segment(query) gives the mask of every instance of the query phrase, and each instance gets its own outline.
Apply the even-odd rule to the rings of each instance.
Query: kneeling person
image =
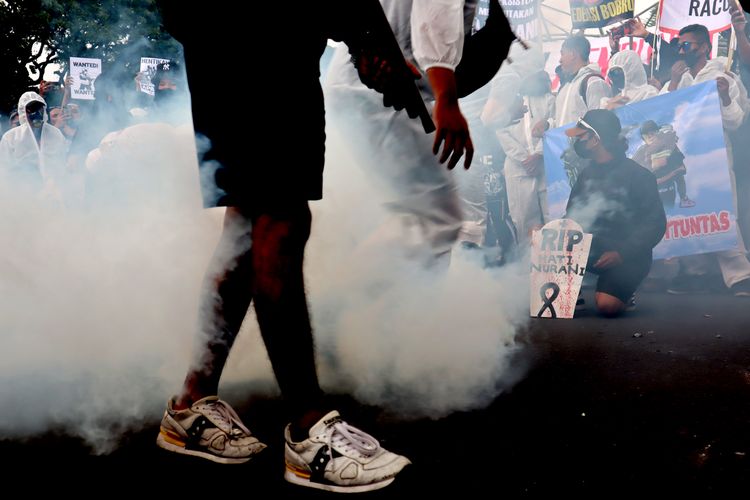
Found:
[[[567,216],[579,222],[585,231],[592,233],[593,239],[587,269],[599,275],[596,290],[596,306],[602,314],[613,316],[625,310],[637,288],[649,272],[652,261],[652,250],[661,240],[666,230],[666,217],[653,173],[626,157],[627,142],[621,135],[621,124],[616,115],[609,110],[590,110],[572,128],[566,131],[567,136],[575,138],[574,147],[577,155],[591,160],[591,164],[583,170],[572,189],[566,210]]]

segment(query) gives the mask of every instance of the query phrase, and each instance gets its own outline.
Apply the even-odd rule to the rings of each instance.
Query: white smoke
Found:
[[[19,437],[59,427],[85,438],[98,451],[110,450],[119,436],[113,430],[129,428],[155,419],[167,396],[178,386],[194,330],[200,282],[220,228],[215,214],[201,211],[197,188],[197,166],[193,152],[192,129],[150,124],[128,129],[104,148],[94,167],[96,174],[86,175],[89,189],[84,200],[71,200],[82,193],[65,191],[66,206],[51,199],[21,199],[6,181],[0,201],[0,229],[6,236],[0,251],[1,290],[0,319],[3,341],[0,351],[0,394],[5,403],[0,411],[0,437]],[[101,185],[104,192],[90,191]]]
[[[323,201],[315,204],[313,237],[307,249],[310,298],[324,384],[327,389],[352,391],[359,399],[410,415],[439,417],[453,411],[480,407],[487,404],[518,375],[509,371],[516,348],[516,328],[528,318],[528,271],[521,265],[489,270],[484,268],[481,256],[468,251],[453,251],[449,268],[424,266],[412,251],[403,248],[413,240],[412,235],[405,235],[399,221],[390,220],[381,202],[386,196],[375,189],[353,160],[338,130],[329,127],[326,172],[326,194]],[[459,168],[455,175],[469,175]]]
[[[7,183],[0,199],[0,229],[6,236],[0,250],[1,291],[0,320],[3,342],[0,351],[0,438],[18,438],[57,429],[84,439],[99,453],[113,450],[123,432],[157,424],[167,398],[179,389],[191,356],[197,325],[201,284],[221,229],[221,210],[202,210],[192,127],[144,123],[109,136],[89,158],[86,175],[77,172],[71,185],[85,185],[85,191],[71,189],[67,196],[82,196],[76,202],[19,198]],[[336,130],[329,130],[325,200],[313,203],[314,223],[306,261],[307,282],[322,384],[328,392],[349,392],[363,402],[377,404],[406,416],[443,416],[453,411],[484,407],[523,373],[516,365],[516,332],[528,316],[528,270],[522,265],[486,270],[480,255],[454,251],[449,267],[425,266],[397,240],[404,236],[399,225],[382,225],[390,219],[380,203],[382,196],[354,165]],[[253,313],[249,313],[222,380],[222,388],[234,382],[260,381],[262,390],[275,393],[272,374]]]

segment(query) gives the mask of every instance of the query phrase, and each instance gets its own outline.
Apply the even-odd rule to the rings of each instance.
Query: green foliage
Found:
[[[0,110],[6,112],[13,107],[21,93],[38,84],[47,65],[54,62],[61,65],[60,76],[66,72],[69,57],[89,57],[102,59],[104,72],[110,72],[123,81],[132,79],[139,70],[140,58],[144,56],[181,59],[180,45],[163,30],[155,0],[0,0],[0,76],[3,82],[0,98]]]
[[[29,70],[43,70],[47,63],[35,61],[41,54],[41,48],[56,36],[54,29],[50,12],[43,9],[41,0],[5,0],[0,3],[0,76],[2,80],[0,96],[0,109],[6,111],[14,106],[22,92],[28,90],[31,85],[39,82],[41,75],[34,79],[29,77]]]

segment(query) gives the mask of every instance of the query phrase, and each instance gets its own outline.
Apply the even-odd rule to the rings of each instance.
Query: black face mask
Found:
[[[616,67],[609,70],[608,75],[609,79],[611,83],[613,94],[618,94],[624,89],[625,83],[625,77],[623,69],[618,67]]]
[[[699,54],[695,51],[691,50],[691,51],[683,53],[682,58],[687,65],[691,67],[696,64],[699,58]]]
[[[578,156],[585,159],[589,159],[593,157],[593,151],[585,147],[591,139],[583,139],[577,138],[573,145],[575,151]]]
[[[32,128],[42,128],[44,121],[44,110],[41,108],[33,112],[29,112],[27,116],[30,124]]]
[[[560,83],[560,88],[571,81],[570,75],[566,74],[562,69],[562,67],[563,66],[559,65],[555,68],[555,72],[559,79]]]

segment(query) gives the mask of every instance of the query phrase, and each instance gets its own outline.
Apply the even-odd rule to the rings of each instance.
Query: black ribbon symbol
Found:
[[[555,318],[557,317],[555,309],[553,305],[554,300],[558,297],[560,290],[559,286],[553,282],[548,282],[540,287],[540,295],[544,303],[537,315],[538,319],[542,317],[545,310],[549,309],[551,314],[551,318]],[[547,297],[547,291],[552,290],[551,296]]]

